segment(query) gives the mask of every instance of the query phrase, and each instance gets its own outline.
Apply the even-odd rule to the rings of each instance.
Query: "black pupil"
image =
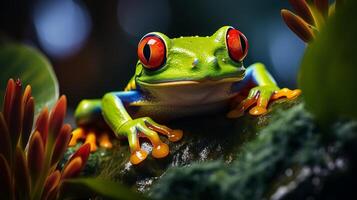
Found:
[[[150,49],[150,45],[146,44],[145,45],[143,51],[145,59],[148,61],[150,60],[151,50]]]
[[[245,52],[246,46],[245,40],[241,34],[239,34],[241,44],[242,48],[242,51]]]

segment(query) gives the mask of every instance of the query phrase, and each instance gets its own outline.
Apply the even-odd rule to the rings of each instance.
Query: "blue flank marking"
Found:
[[[254,72],[254,68],[255,67],[251,66],[246,69],[245,76],[242,80],[233,84],[232,88],[232,92],[238,92],[240,91],[248,85],[248,83],[252,82],[256,85],[258,85],[257,77],[256,76]]]
[[[94,114],[101,114],[102,112],[102,110],[101,105],[99,105],[95,107],[92,111]]]
[[[129,91],[125,91],[117,92],[113,92],[113,94],[117,97],[125,104],[126,104],[142,100],[143,98],[141,97],[143,97],[140,91],[136,90],[133,90]]]

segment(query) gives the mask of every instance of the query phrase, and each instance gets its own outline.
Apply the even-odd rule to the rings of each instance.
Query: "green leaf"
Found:
[[[62,196],[69,198],[77,197],[87,198],[93,196],[93,195],[102,197],[105,199],[129,200],[134,200],[138,199],[142,200],[149,199],[141,194],[133,191],[119,183],[107,180],[95,178],[78,178],[74,179],[71,179],[64,181]]]
[[[46,106],[51,107],[56,101],[58,99],[59,93],[57,80],[54,73],[51,65],[44,55],[37,50],[31,47],[25,45],[10,43],[0,46],[0,103],[1,109],[3,104],[3,97],[8,79],[13,78],[15,79],[20,78],[24,86],[30,84],[32,88],[32,93],[35,99],[36,106],[35,110],[37,114],[40,109]]]
[[[357,84],[356,80],[357,72],[357,59],[356,55],[357,49],[357,14],[355,10],[357,6],[357,1],[351,0],[347,2],[336,11],[335,15],[330,18],[320,33],[307,49],[304,56],[299,76],[299,86],[302,90],[305,98],[306,106],[311,112],[315,114],[320,121],[331,121],[339,117],[348,117],[357,118]]]

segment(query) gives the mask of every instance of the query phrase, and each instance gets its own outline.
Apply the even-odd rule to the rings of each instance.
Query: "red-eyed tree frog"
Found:
[[[145,35],[139,42],[137,52],[139,60],[136,65],[135,75],[131,79],[124,91],[106,93],[102,99],[86,100],[81,101],[75,112],[75,116],[78,127],[73,133],[70,145],[75,145],[78,139],[86,138],[86,142],[91,143],[91,150],[95,151],[97,147],[97,136],[99,145],[105,147],[112,147],[107,134],[98,135],[90,128],[93,123],[104,122],[110,128],[115,135],[127,137],[131,153],[130,160],[131,164],[138,164],[147,158],[148,153],[140,147],[139,137],[147,137],[152,144],[152,156],[156,158],[166,157],[169,153],[169,147],[159,137],[158,133],[165,135],[173,142],[180,140],[183,134],[182,130],[174,130],[155,122],[176,118],[212,112],[227,108],[232,101],[235,106],[228,112],[227,117],[236,118],[243,115],[247,109],[251,115],[261,115],[267,113],[267,107],[270,101],[283,97],[290,99],[299,95],[302,91],[298,90],[280,89],[262,63],[256,63],[246,68],[242,64],[248,52],[248,44],[247,39],[239,30],[229,26],[223,26],[211,36],[203,37],[183,37],[171,39],[162,33],[152,32]],[[238,97],[245,93],[245,100]],[[234,103],[239,99],[239,103]]]

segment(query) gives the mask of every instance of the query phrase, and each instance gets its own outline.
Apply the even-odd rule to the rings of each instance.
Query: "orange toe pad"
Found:
[[[134,165],[138,164],[144,160],[145,160],[148,154],[147,153],[147,152],[141,149],[140,150],[133,152],[130,157],[130,162]]]
[[[268,110],[264,107],[258,106],[256,106],[252,108],[249,112],[251,115],[261,115],[266,113],[267,111]]]
[[[153,157],[157,158],[161,158],[166,157],[169,153],[169,148],[167,144],[163,143],[162,143],[158,145],[153,147],[152,154]]]
[[[183,131],[181,130],[173,130],[169,133],[168,138],[171,142],[175,142],[180,140],[183,136]]]
[[[284,88],[274,93],[271,98],[272,99],[274,100],[282,97],[287,97],[285,98],[291,99],[296,97],[300,95],[301,94],[301,90],[299,89],[291,90],[287,88]]]

